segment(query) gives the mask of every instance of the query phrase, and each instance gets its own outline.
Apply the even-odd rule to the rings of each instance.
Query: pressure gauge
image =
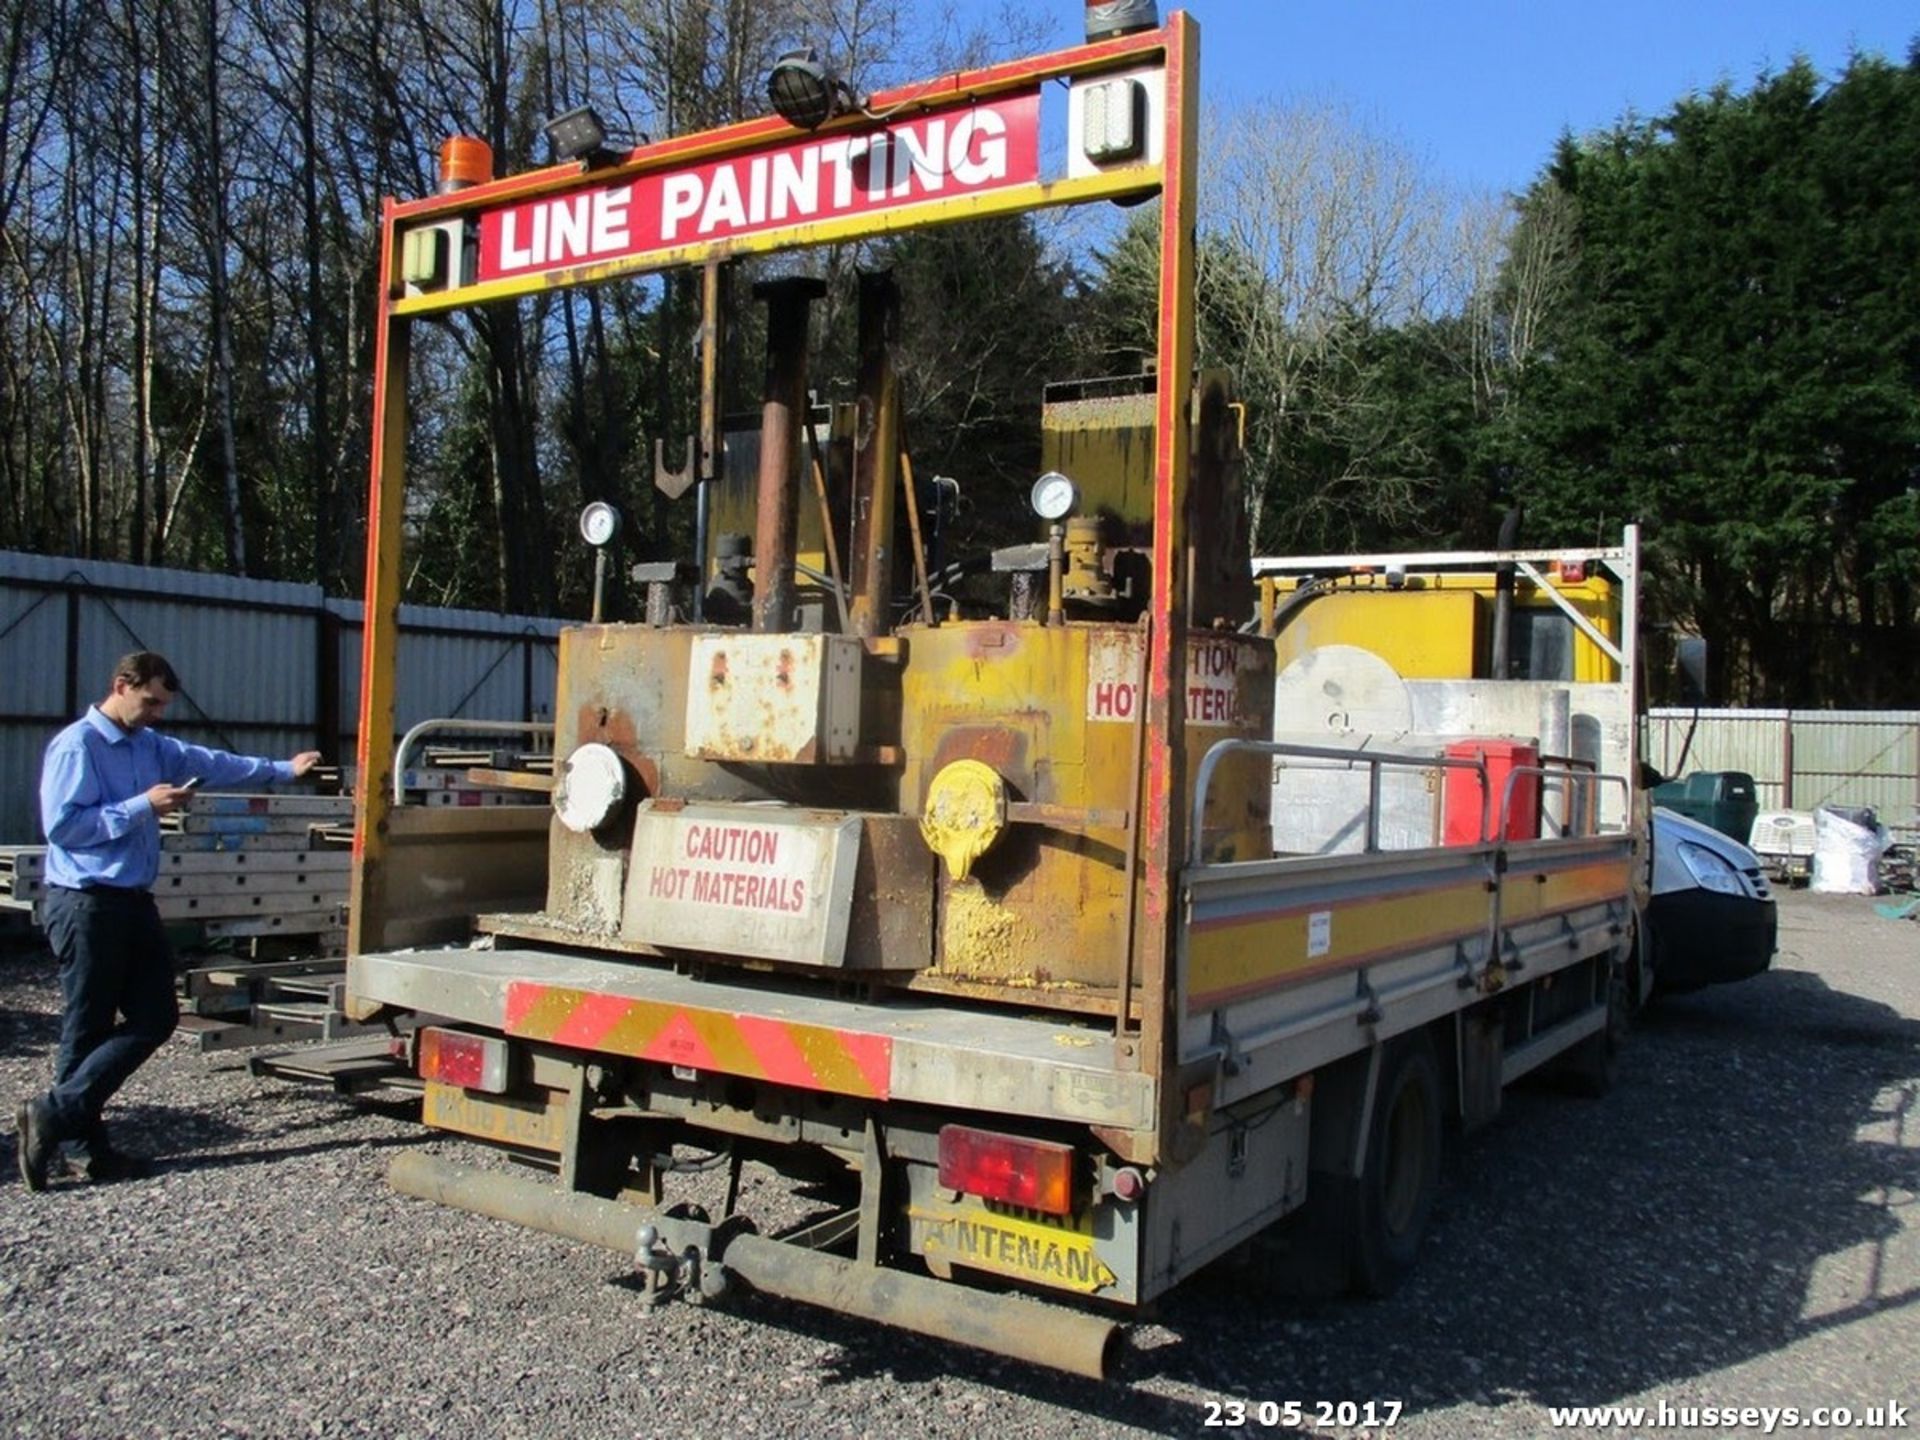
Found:
[[[616,507],[606,501],[596,501],[587,505],[581,512],[579,526],[583,538],[591,547],[600,548],[610,545],[619,533],[621,520],[620,513]]]
[[[1049,471],[1038,478],[1032,488],[1030,496],[1031,507],[1041,519],[1051,522],[1062,520],[1072,512],[1079,499],[1077,488],[1069,477],[1059,471]]]

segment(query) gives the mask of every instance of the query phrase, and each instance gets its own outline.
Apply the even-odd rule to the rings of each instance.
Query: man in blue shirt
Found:
[[[281,762],[195,746],[153,730],[180,686],[166,658],[143,650],[126,656],[117,664],[109,695],[52,740],[45,754],[40,793],[46,852],[45,930],[60,965],[64,1010],[53,1088],[17,1107],[19,1164],[29,1189],[44,1190],[55,1150],[63,1139],[86,1142],[89,1174],[96,1179],[121,1178],[137,1167],[109,1145],[101,1115],[106,1102],[178,1025],[172,955],[151,891],[160,861],[160,817],[181,809],[201,782],[214,789],[288,781],[306,775],[321,757],[314,750]]]

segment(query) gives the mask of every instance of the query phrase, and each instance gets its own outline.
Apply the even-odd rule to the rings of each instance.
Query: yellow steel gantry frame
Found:
[[[374,367],[374,400],[349,952],[380,949],[391,912],[385,883],[395,749],[395,665],[401,597],[408,368],[411,326],[415,318],[567,287],[924,227],[1094,201],[1160,198],[1156,365],[1158,375],[1146,753],[1140,801],[1144,814],[1144,891],[1136,970],[1143,986],[1143,1034],[1165,1037],[1176,874],[1183,843],[1184,616],[1177,605],[1189,560],[1184,511],[1189,449],[1188,383],[1194,359],[1194,252],[1199,36],[1197,24],[1177,11],[1159,29],[901,87],[872,97],[866,112],[828,122],[816,135],[870,136],[922,116],[1039,91],[1045,83],[1126,71],[1158,70],[1166,86],[1158,157],[1062,180],[1026,179],[970,194],[919,199],[873,209],[464,283],[410,295],[402,277],[402,245],[409,230],[454,221],[469,223],[532,200],[576,196],[723,160],[752,157],[806,135],[774,116],[638,147],[609,165],[560,164],[424,199],[385,202]],[[1144,1068],[1160,1071],[1165,1052],[1140,1056]],[[1169,1108],[1181,1103],[1175,1086],[1161,1086]]]

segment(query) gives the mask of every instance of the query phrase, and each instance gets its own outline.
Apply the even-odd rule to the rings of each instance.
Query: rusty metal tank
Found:
[[[935,956],[927,981],[988,992],[1022,990],[1040,1001],[1102,1010],[1114,1004],[1128,938],[1128,819],[1140,792],[1135,734],[1140,718],[1145,631],[1136,625],[985,620],[904,631],[902,805],[924,817],[948,767],[970,760],[989,767],[1004,782],[1006,823],[994,840],[966,865],[939,868]],[[1205,632],[1189,639],[1186,742],[1188,776],[1216,740],[1270,735],[1273,673],[1271,644],[1229,632]],[[1206,809],[1202,852],[1212,859],[1255,858],[1267,854],[1270,786],[1263,756],[1232,756],[1216,775]],[[1179,801],[1190,812],[1191,791]]]

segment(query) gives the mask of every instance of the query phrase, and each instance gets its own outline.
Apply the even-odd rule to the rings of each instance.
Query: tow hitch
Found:
[[[699,1246],[688,1244],[676,1252],[662,1237],[656,1225],[648,1223],[640,1226],[636,1234],[635,1267],[640,1280],[643,1303],[650,1307],[681,1294],[695,1305],[720,1298],[730,1288],[726,1267],[718,1260],[704,1256]]]

